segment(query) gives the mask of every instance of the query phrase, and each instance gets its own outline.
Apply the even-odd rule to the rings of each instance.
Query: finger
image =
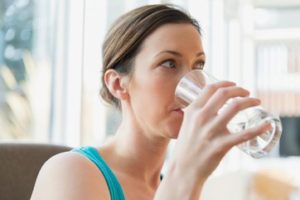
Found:
[[[234,146],[242,143],[255,138],[256,137],[264,133],[272,128],[271,124],[269,123],[264,123],[252,128],[250,128],[240,133],[224,135],[222,139],[222,149],[224,150],[228,150],[232,148]]]
[[[249,95],[249,91],[243,88],[239,87],[232,86],[230,87],[222,88],[218,89],[208,101],[206,104],[204,109],[207,110],[208,115],[210,113],[214,115],[216,115],[218,112],[226,103],[230,99],[238,97],[245,97]]]
[[[198,107],[202,108],[216,91],[221,88],[235,86],[236,84],[232,82],[228,81],[221,81],[205,86],[201,92],[198,96],[196,100],[191,104],[191,107]]]
[[[244,98],[234,99],[234,100],[224,107],[222,109],[218,115],[215,119],[215,124],[218,124],[219,127],[223,127],[227,125],[232,118],[238,113],[243,110],[250,107],[257,106],[262,102],[259,99],[250,97],[246,97]]]

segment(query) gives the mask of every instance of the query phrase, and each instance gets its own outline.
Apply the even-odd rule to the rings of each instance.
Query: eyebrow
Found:
[[[182,57],[182,53],[181,55],[179,52],[171,50],[164,50],[166,51],[162,51],[155,55],[155,57],[163,53],[168,53],[178,56]],[[200,56],[204,55],[205,57],[205,53],[203,52],[200,52],[196,53],[197,58],[199,56]]]

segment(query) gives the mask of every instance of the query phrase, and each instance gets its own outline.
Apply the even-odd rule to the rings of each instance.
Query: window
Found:
[[[28,139],[32,137],[33,122],[34,118],[34,111],[31,104],[31,95],[29,91],[32,88],[31,81],[33,81],[34,71],[33,54],[32,54],[34,47],[34,10],[36,5],[30,0],[20,0],[18,1],[1,1],[0,4],[0,92],[0,125],[1,129],[0,136],[0,140],[13,139]]]

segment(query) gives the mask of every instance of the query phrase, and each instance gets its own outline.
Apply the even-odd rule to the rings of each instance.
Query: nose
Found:
[[[192,71],[193,70],[195,70],[191,67],[186,67],[182,68],[182,70],[180,74],[180,78],[181,78],[187,74],[188,73]]]

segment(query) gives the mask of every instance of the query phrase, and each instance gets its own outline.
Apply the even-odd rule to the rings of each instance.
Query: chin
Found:
[[[175,125],[174,127],[174,125],[170,127],[168,127],[168,130],[166,132],[166,136],[170,139],[177,139],[177,137],[178,137],[181,125],[181,124],[179,125]]]
[[[183,116],[182,114],[178,115],[178,111],[177,113],[173,112],[173,113],[172,117],[167,120],[169,121],[166,121],[164,129],[164,137],[168,138],[169,139],[177,139],[180,131],[181,125],[183,120]],[[175,113],[175,116],[174,114]]]

